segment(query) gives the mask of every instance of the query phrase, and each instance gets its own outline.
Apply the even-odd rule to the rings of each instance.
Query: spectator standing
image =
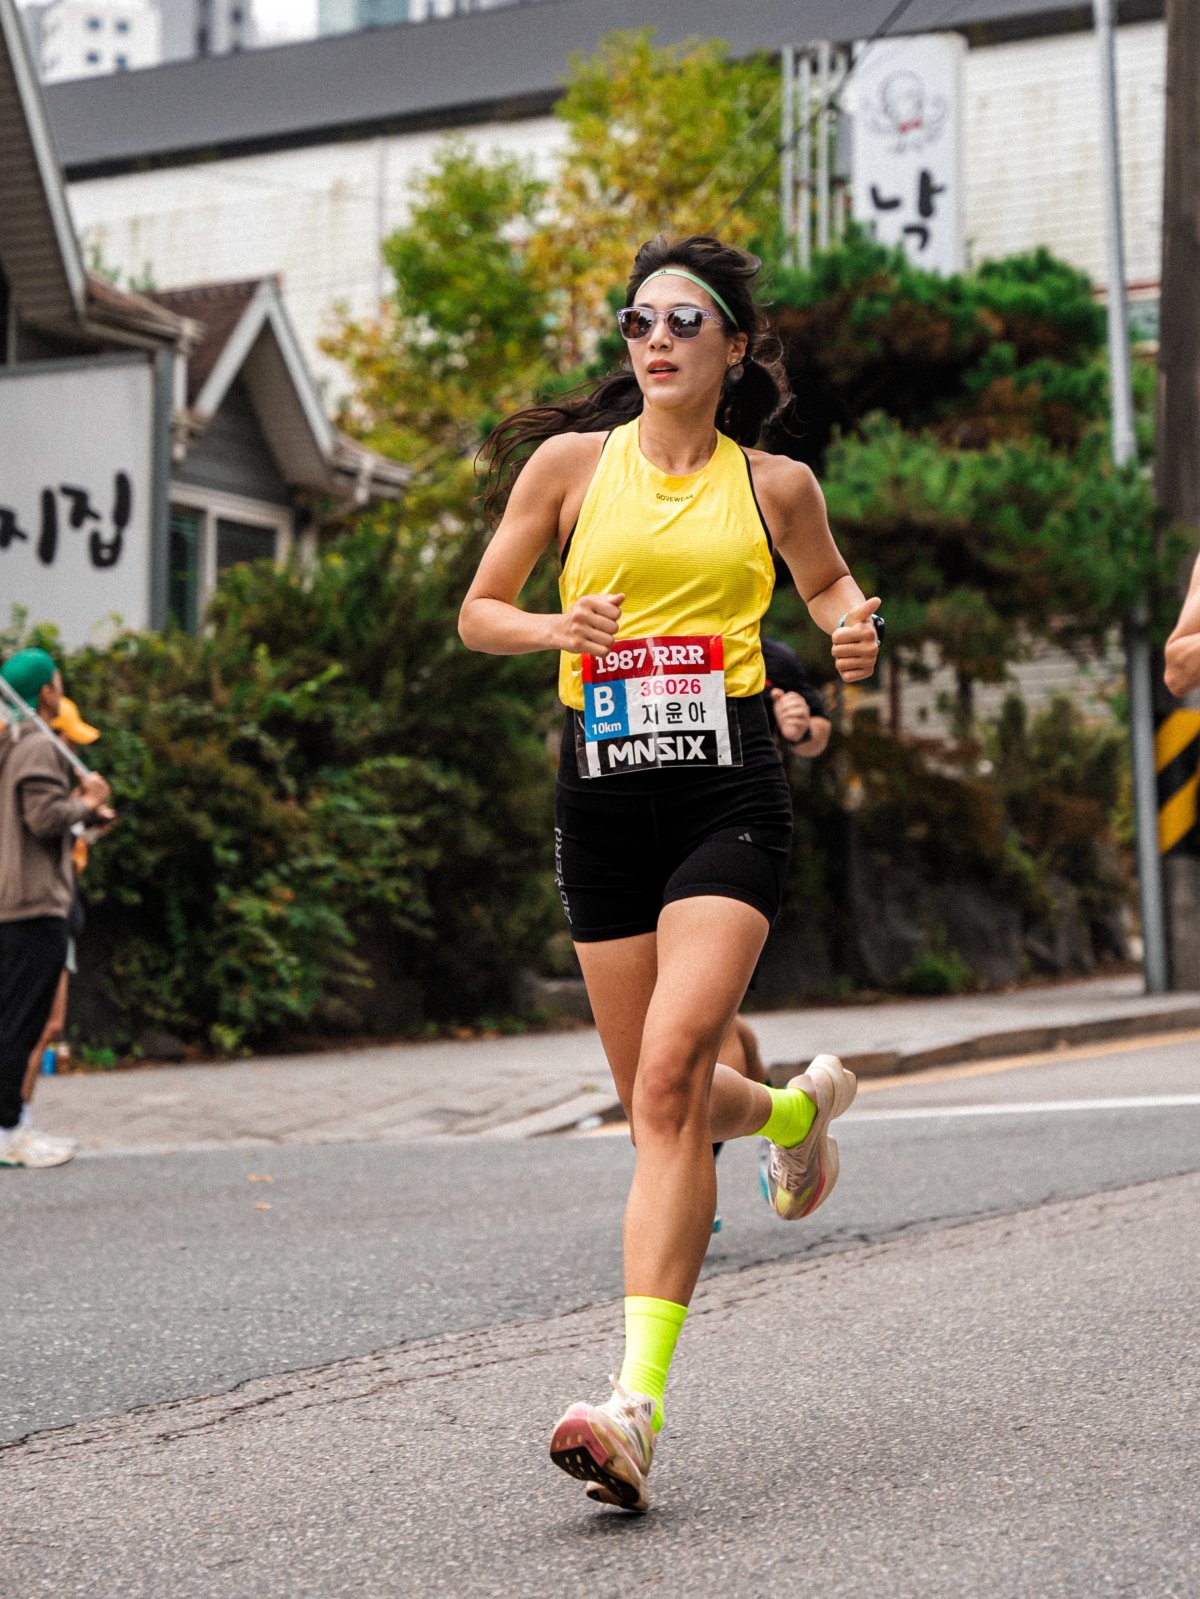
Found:
[[[71,768],[56,738],[32,718],[16,717],[0,735],[0,1165],[34,1167],[58,1166],[71,1158],[74,1149],[63,1141],[49,1140],[21,1122],[23,1083],[30,1055],[47,1022],[67,956],[68,922],[75,886],[72,854],[75,826],[105,826],[113,821],[108,782],[95,772],[73,787]],[[15,653],[0,670],[11,689],[47,723],[59,714],[63,694],[62,677],[51,655],[38,648]]]
[[[66,963],[56,990],[49,1018],[31,1055],[23,1086],[21,1126],[32,1126],[32,1104],[46,1051],[54,1047],[57,1057],[57,1070],[62,1070],[69,1051],[65,1038],[70,979],[77,969],[76,948],[85,924],[84,906],[78,882],[87,866],[90,845],[102,830],[92,829],[74,839],[71,852],[75,876],[75,885],[68,921],[68,943]],[[57,714],[49,725],[75,749],[87,747],[100,738],[100,731],[84,721],[75,702],[64,694]]]

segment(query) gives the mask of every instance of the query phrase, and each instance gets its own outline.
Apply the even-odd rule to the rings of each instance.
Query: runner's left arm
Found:
[[[869,618],[882,604],[878,596],[868,599],[850,573],[830,531],[824,497],[813,472],[801,462],[753,451],[751,457],[756,489],[776,548],[786,563],[814,622],[832,637],[832,655],[840,676],[849,683],[871,677],[878,653],[878,636]]]

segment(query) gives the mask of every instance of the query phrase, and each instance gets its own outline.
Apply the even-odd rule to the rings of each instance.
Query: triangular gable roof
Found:
[[[286,481],[318,492],[337,493],[350,489],[359,503],[371,493],[396,496],[412,476],[407,468],[377,455],[339,434],[329,421],[282,300],[275,277],[203,284],[152,292],[147,297],[175,315],[202,325],[203,331],[189,356],[185,403],[191,430],[202,431],[210,425],[239,376],[244,380],[268,445]]]
[[[0,152],[0,259],[22,317],[32,323],[51,326],[76,323],[84,312],[87,276],[66,201],[63,178],[49,130],[41,90],[30,56],[24,28],[12,0],[0,0]]]
[[[189,409],[196,409],[198,400],[240,322],[254,300],[263,278],[201,284],[177,289],[150,291],[155,303],[178,315],[193,319],[201,325],[201,332],[188,357],[185,403]]]
[[[153,293],[152,299],[173,312],[204,323],[206,331],[199,344],[196,377],[189,376],[188,410],[196,427],[204,429],[216,415],[237,376],[243,376],[270,449],[287,481],[318,489],[327,484],[335,436],[272,277],[256,281],[201,285]]]

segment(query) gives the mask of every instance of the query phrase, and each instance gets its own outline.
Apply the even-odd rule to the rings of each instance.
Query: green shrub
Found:
[[[933,996],[958,994],[974,986],[977,978],[971,968],[956,950],[943,948],[922,951],[896,979],[896,987],[899,992],[914,996]]]
[[[68,686],[103,734],[94,761],[111,779],[122,815],[121,827],[95,849],[85,882],[93,947],[103,952],[104,1005],[114,1043],[128,1044],[148,1022],[230,1052],[303,1030],[392,1028],[396,1018],[380,1011],[380,975],[402,981],[414,1020],[465,1021],[506,1008],[516,971],[537,954],[556,918],[548,870],[552,783],[544,744],[554,663],[547,656],[504,659],[469,654],[456,639],[456,609],[480,550],[476,535],[436,546],[388,516],[346,535],[311,566],[235,568],[223,581],[205,634],[128,635],[109,651],[81,651],[64,662]]]

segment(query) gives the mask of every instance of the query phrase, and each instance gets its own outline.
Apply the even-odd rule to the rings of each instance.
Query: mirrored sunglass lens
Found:
[[[685,339],[695,337],[701,330],[704,320],[702,312],[698,308],[682,307],[673,309],[668,315],[667,322],[672,335]]]
[[[646,313],[635,308],[630,307],[623,309],[616,314],[620,331],[627,340],[640,339],[648,334],[653,324],[653,319]]]

